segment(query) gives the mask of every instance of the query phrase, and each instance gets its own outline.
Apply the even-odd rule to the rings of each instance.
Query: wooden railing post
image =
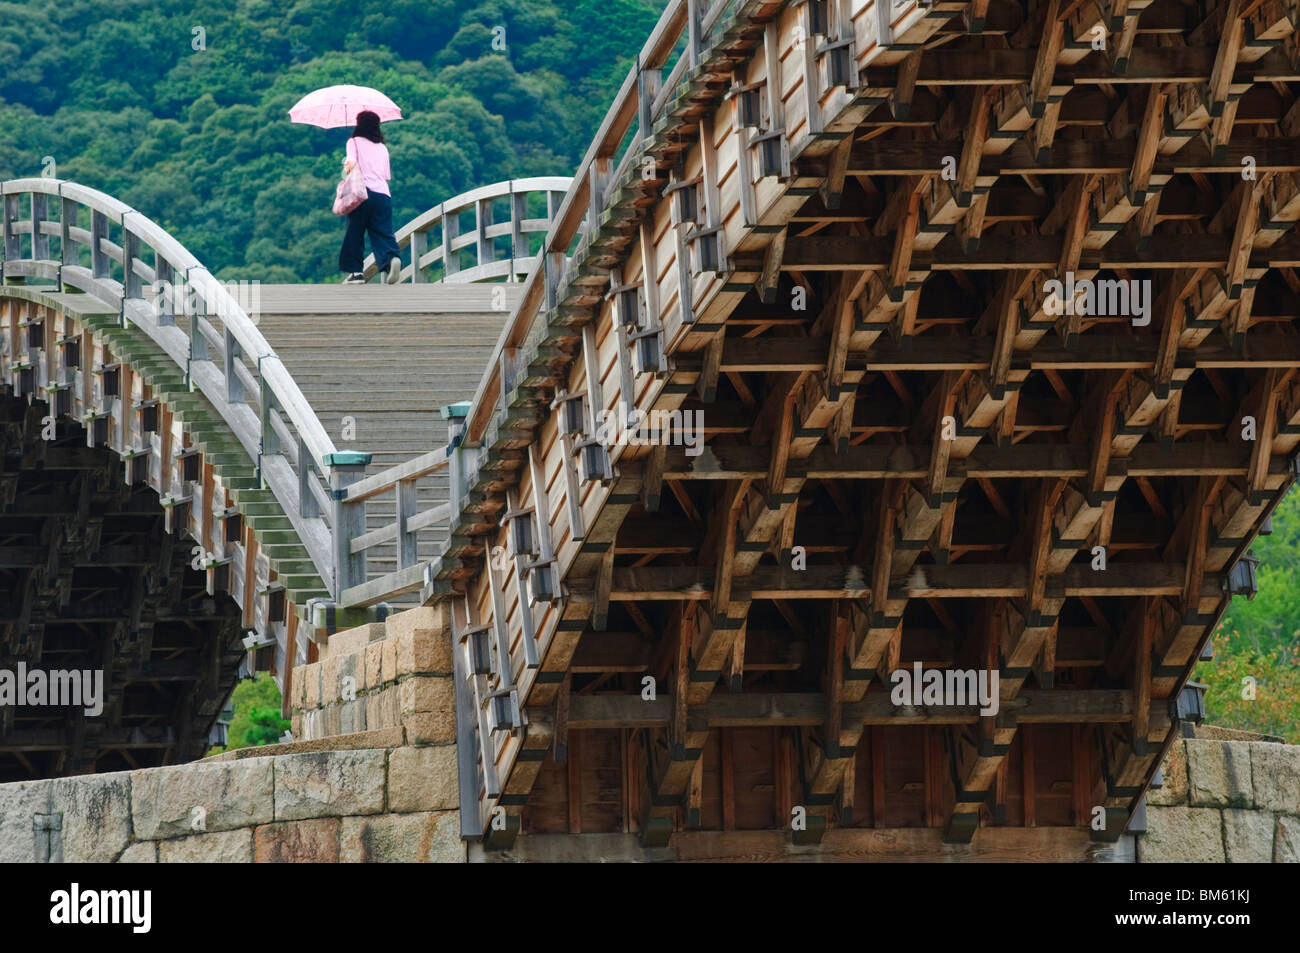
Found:
[[[281,443],[279,435],[275,431],[273,423],[273,412],[278,409],[274,395],[265,380],[261,378],[261,364],[266,355],[258,358],[258,369],[261,394],[260,415],[261,435],[261,451],[263,455],[277,454],[281,453]],[[277,359],[272,355],[272,359]]]
[[[330,494],[333,507],[331,526],[334,555],[334,597],[339,600],[345,590],[360,585],[366,581],[366,555],[364,550],[352,553],[351,541],[365,533],[366,521],[366,500],[347,502],[347,487],[363,478],[371,457],[369,453],[347,452],[336,452],[329,455],[324,462],[329,466]]]
[[[98,210],[92,210],[91,227],[92,277],[98,279],[107,277],[109,273],[109,258],[107,253],[102,247],[102,243],[107,239],[108,231],[108,220],[106,214]]]
[[[14,227],[18,216],[19,198],[17,193],[3,195],[3,210],[0,216],[0,229],[3,233],[3,260],[18,260],[21,256],[21,248],[19,235]]]
[[[177,290],[174,286],[174,274],[171,265],[160,256],[156,258],[154,287],[155,293],[155,300],[159,300],[157,319],[160,326],[175,326],[175,298]],[[161,294],[161,301],[157,296],[164,288],[166,292]]]
[[[660,67],[655,69],[639,68],[637,86],[638,108],[638,140],[643,141],[649,138],[653,128],[654,118],[654,103],[662,87],[663,79],[663,71]]]
[[[700,56],[703,50],[703,42],[701,31],[700,0],[686,0],[688,21],[687,26],[687,52],[689,65],[692,70],[698,65]]]
[[[62,198],[61,203],[60,231],[61,235],[61,251],[60,260],[62,265],[76,266],[79,262],[77,244],[71,236],[71,228],[75,225],[79,205],[72,199]]]
[[[460,270],[459,261],[459,252],[452,249],[453,240],[459,236],[459,218],[457,213],[448,214],[444,212],[442,219],[442,247],[444,271],[444,280]]]
[[[44,261],[50,258],[49,236],[42,233],[41,226],[47,217],[47,196],[43,193],[32,192],[31,199],[32,261]]]
[[[410,248],[412,272],[411,283],[423,283],[424,279],[421,273],[420,261],[426,250],[426,240],[427,236],[425,232],[415,231],[410,235]]]
[[[418,560],[417,533],[408,529],[408,522],[418,511],[417,481],[413,479],[398,481],[396,488],[396,508],[398,563],[398,569],[414,566]]]
[[[522,227],[523,221],[527,217],[528,193],[524,192],[517,193],[512,191],[510,196],[511,210],[511,250],[512,260],[510,280],[513,280],[515,269],[514,261],[525,261],[529,259],[528,246]]]
[[[227,401],[232,404],[243,401],[244,397],[244,389],[242,380],[237,375],[235,367],[242,353],[238,342],[229,328],[224,330],[224,365]]]
[[[305,518],[314,518],[320,516],[320,508],[313,489],[312,480],[315,469],[311,455],[304,441],[299,437],[298,444],[299,508],[300,515]]]
[[[494,255],[494,243],[485,235],[488,228],[493,222],[492,199],[480,199],[476,204],[475,212],[476,218],[476,264],[483,265],[495,260]]]
[[[131,211],[123,212],[121,224],[123,234],[122,249],[123,283],[123,298],[140,298],[142,294],[142,286],[139,276],[135,273],[134,266],[140,255],[140,246],[139,237],[129,230],[126,224],[126,220]]]
[[[465,464],[460,444],[465,428],[465,421],[469,408],[469,402],[461,402],[441,408],[440,414],[448,421],[448,440],[449,508],[453,525],[457,513],[460,500],[466,491],[465,482]]]

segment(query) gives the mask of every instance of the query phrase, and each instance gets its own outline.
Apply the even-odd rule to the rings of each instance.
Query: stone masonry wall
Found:
[[[459,836],[459,805],[450,637],[444,611],[426,606],[329,637],[318,662],[294,670],[289,687],[294,743],[226,752],[196,763],[142,770],[0,785],[0,862],[466,862],[466,849]]]
[[[445,607],[421,607],[390,616],[385,622],[369,624],[332,635],[322,648],[319,661],[293,670],[289,694],[293,738],[313,740],[375,729],[404,728],[410,743],[455,744],[455,712],[450,633]]]
[[[459,837],[457,774],[454,746],[406,746],[393,749],[334,750],[189,764],[135,771],[0,785],[0,863],[15,862],[465,862],[466,851]]]
[[[1137,862],[1300,862],[1300,746],[1261,741],[1232,741],[1198,738],[1177,740],[1163,765],[1163,786],[1150,788],[1147,795],[1147,832],[1137,837]]]

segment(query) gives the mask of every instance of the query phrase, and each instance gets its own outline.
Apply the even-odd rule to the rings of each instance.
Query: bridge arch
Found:
[[[45,401],[55,430],[83,427],[88,448],[102,447],[118,455],[126,484],[152,487],[165,511],[168,534],[189,540],[192,562],[203,569],[209,594],[228,596],[238,607],[243,647],[257,651],[256,666],[282,673],[293,663],[285,657],[299,623],[330,602],[337,583],[330,525],[335,516],[329,485],[365,469],[369,454],[340,453],[250,315],[238,290],[215,278],[172,236],[138,211],[101,192],[69,182],[34,177],[3,183],[3,284],[0,288],[0,388],[30,404]]]
[[[402,536],[401,563],[414,582],[404,588],[387,586],[385,597],[418,590],[422,578],[406,540],[448,518],[444,509],[400,515],[415,520],[408,533],[398,534],[395,525],[367,534],[360,502],[393,489],[399,497],[421,478],[446,467],[445,450],[431,451],[425,466],[398,468],[375,489],[363,477],[372,454],[339,451],[309,401],[259,328],[262,312],[258,283],[221,282],[178,242],[148,217],[102,192],[70,182],[35,177],[0,183],[3,265],[0,292],[0,399],[27,427],[14,431],[20,438],[35,433],[59,444],[84,442],[82,465],[109,472],[126,488],[151,488],[163,525],[157,544],[184,556],[188,586],[198,581],[230,630],[214,640],[220,678],[203,701],[203,717],[210,721],[240,670],[272,670],[283,688],[288,672],[311,657],[310,639],[388,611],[379,599],[359,599],[367,578],[365,550]],[[526,219],[541,195],[550,214],[569,179],[536,178],[478,188],[432,208],[402,229],[403,248],[420,250],[424,236],[450,228],[467,209],[476,214],[476,228],[447,254],[472,245],[481,263],[453,272],[449,285],[527,274],[524,261],[494,260],[490,250],[503,234],[525,254],[531,234],[545,229],[548,218]],[[200,754],[206,727],[180,745],[169,735],[168,759]],[[493,223],[493,204],[505,201],[513,213],[509,220]],[[441,247],[421,257],[425,269],[436,259],[447,266]],[[139,630],[134,616],[118,628]],[[28,448],[21,461],[44,456]]]

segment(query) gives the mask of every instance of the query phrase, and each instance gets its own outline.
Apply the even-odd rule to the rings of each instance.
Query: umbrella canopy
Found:
[[[297,102],[289,111],[290,119],[296,123],[309,124],[328,129],[354,125],[358,114],[368,110],[377,114],[381,122],[402,119],[401,110],[385,95],[371,88],[352,85],[337,85],[312,91]]]

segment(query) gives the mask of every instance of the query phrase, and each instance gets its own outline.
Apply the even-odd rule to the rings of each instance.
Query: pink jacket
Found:
[[[391,176],[388,150],[384,144],[374,142],[363,137],[355,136],[348,139],[346,150],[347,157],[359,163],[363,176],[364,184],[369,190],[391,196],[387,183]]]

